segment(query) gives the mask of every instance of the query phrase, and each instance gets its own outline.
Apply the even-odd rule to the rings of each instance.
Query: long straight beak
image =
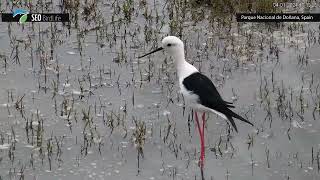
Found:
[[[144,55],[138,57],[139,59],[151,54],[164,49],[162,48],[164,47],[160,47]]]

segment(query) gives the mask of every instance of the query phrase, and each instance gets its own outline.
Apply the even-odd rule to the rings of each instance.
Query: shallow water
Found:
[[[223,22],[222,17],[212,18],[210,14],[203,14],[201,10],[206,7],[190,7],[182,2],[143,1],[139,2],[117,0],[112,2],[89,1],[60,5],[59,0],[32,7],[36,13],[46,4],[57,12],[61,11],[60,7],[71,14],[71,29],[61,24],[29,23],[24,25],[4,23],[0,23],[0,86],[0,179],[138,179],[201,179],[201,174],[197,164],[200,153],[199,139],[190,109],[183,106],[183,99],[178,90],[176,74],[171,59],[160,53],[138,60],[136,57],[156,47],[164,36],[181,34],[186,46],[187,59],[213,80],[226,101],[234,101],[236,112],[254,122],[255,128],[237,121],[239,133],[230,132],[227,123],[215,115],[209,115],[206,126],[206,159],[204,173],[205,179],[319,179],[320,156],[319,123],[319,57],[319,23],[284,23],[279,25],[251,23],[237,23],[227,19]],[[12,6],[11,2],[1,5],[2,12],[9,12]],[[183,17],[175,16],[183,11],[187,14]]]

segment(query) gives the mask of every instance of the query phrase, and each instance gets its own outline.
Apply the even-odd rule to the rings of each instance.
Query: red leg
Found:
[[[200,137],[201,142],[202,140],[202,133],[199,121],[198,116],[196,111],[195,113],[195,118],[197,125]]]
[[[205,139],[204,135],[205,129],[205,112],[203,112],[202,117],[202,136],[203,146],[202,151],[203,149],[202,156],[203,154],[202,160],[204,163],[205,151]]]
[[[203,164],[204,154],[203,155],[204,151],[204,147],[203,136],[203,131],[202,133],[199,121],[196,110],[195,113],[195,118],[197,125],[199,133],[201,146],[201,150],[200,153],[201,151],[200,158],[200,167],[203,168]]]
[[[201,133],[202,131],[201,136],[202,141],[201,150],[201,158],[200,156],[201,160],[201,168],[202,168],[204,164],[205,151],[205,147],[204,132],[205,120],[206,116],[204,115],[206,115],[204,111],[202,114],[202,128]]]

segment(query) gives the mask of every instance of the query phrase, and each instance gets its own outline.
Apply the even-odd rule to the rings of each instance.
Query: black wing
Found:
[[[237,132],[237,128],[235,123],[233,119],[233,117],[245,122],[253,126],[253,124],[247,120],[235,113],[231,110],[228,108],[234,108],[234,107],[231,102],[224,101],[220,95],[216,88],[210,79],[204,75],[198,72],[197,72],[190,75],[183,80],[183,84],[188,91],[190,91],[199,96],[199,103],[206,107],[213,109],[225,115],[232,125]]]

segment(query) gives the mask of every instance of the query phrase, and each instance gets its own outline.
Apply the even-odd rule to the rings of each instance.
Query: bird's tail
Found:
[[[237,127],[232,117],[230,116],[226,116],[229,121],[235,130],[237,132],[238,132]]]
[[[233,110],[228,109],[229,113],[228,111],[228,115],[226,115],[227,118],[230,122],[233,127],[236,131],[237,133],[238,131],[236,125],[233,119],[233,117],[238,119],[251,125],[252,126],[254,125],[249,121],[237,114],[232,111]]]
[[[235,107],[232,102],[224,101],[224,103],[225,103],[227,107],[231,108],[235,108]]]

